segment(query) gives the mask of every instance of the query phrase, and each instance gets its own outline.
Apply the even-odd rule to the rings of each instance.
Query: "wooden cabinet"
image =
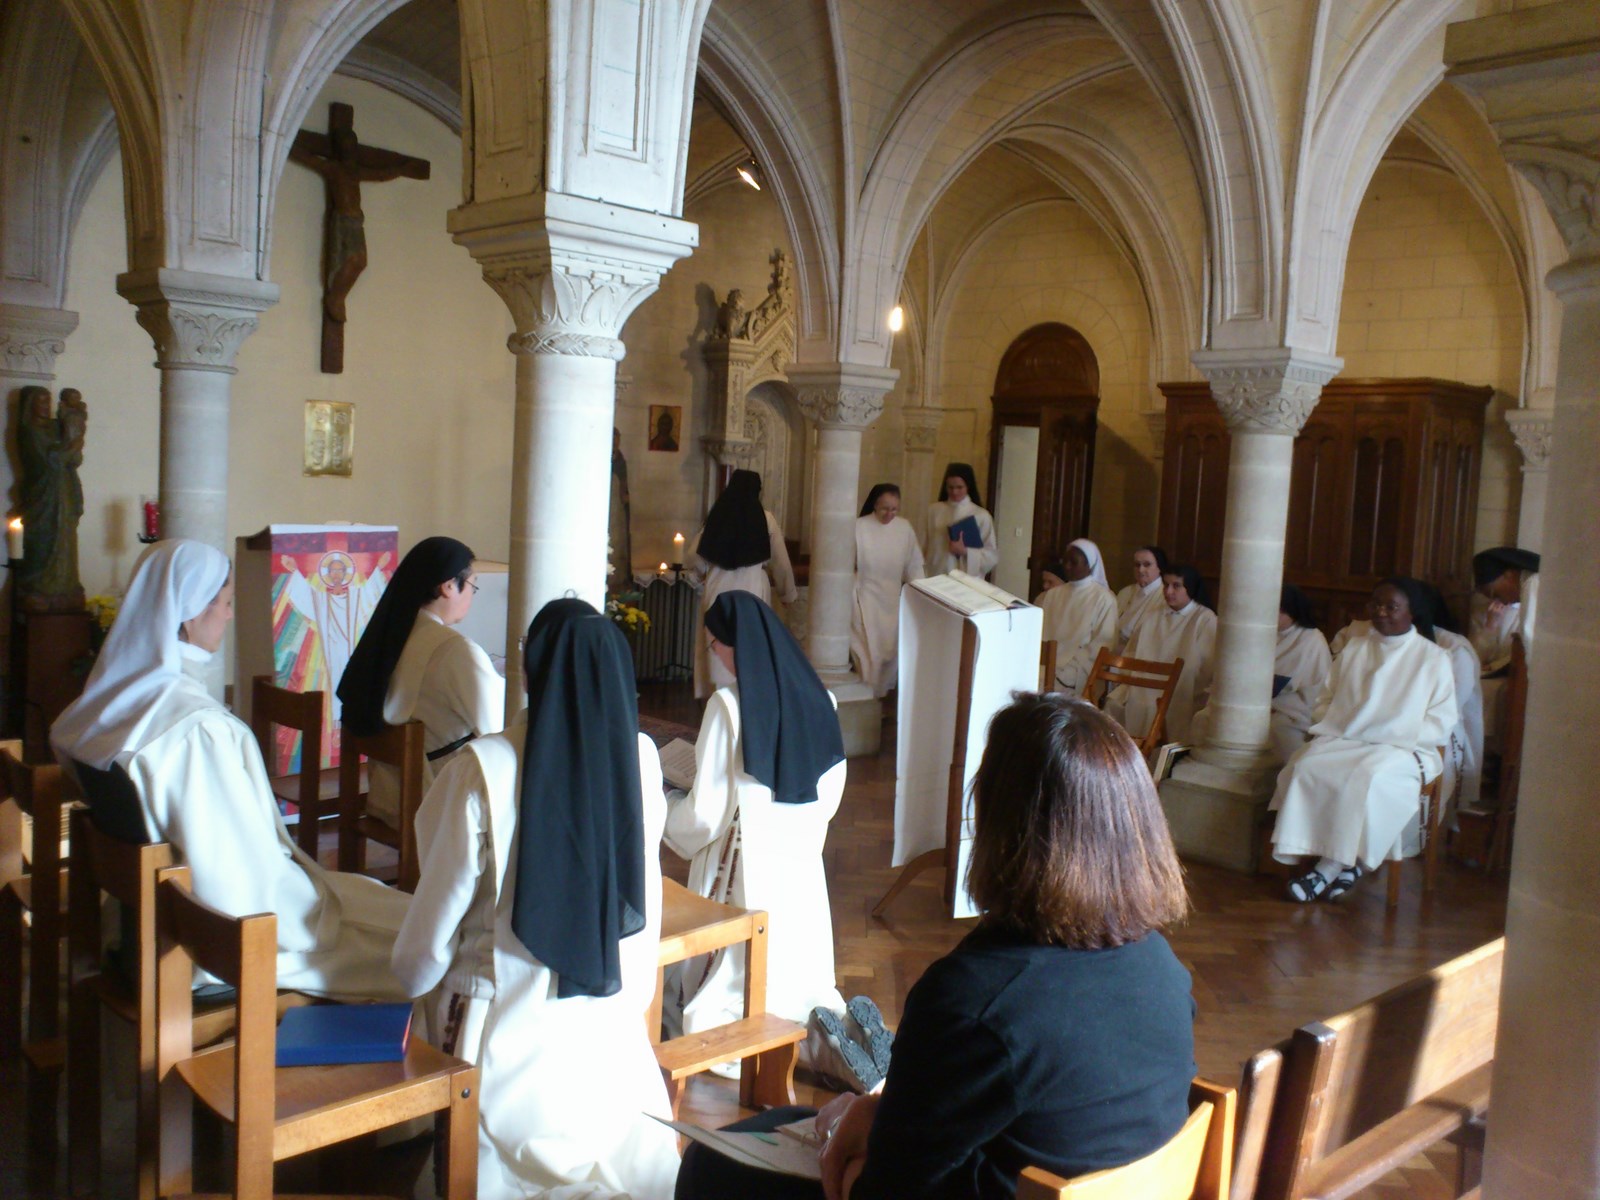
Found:
[[[1430,378],[1334,381],[1324,388],[1320,401],[1295,442],[1285,546],[1285,579],[1308,592],[1329,635],[1363,613],[1371,591],[1385,576],[1410,575],[1439,586],[1459,618],[1465,618],[1473,584],[1471,570],[1485,411],[1493,390]],[[1168,404],[1158,540],[1174,562],[1192,562],[1214,588],[1219,580],[1231,439],[1205,382],[1159,384]]]

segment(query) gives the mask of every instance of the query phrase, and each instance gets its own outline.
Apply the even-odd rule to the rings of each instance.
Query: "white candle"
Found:
[[[664,575],[668,569],[668,564],[665,562],[660,562],[658,570],[658,574]]]
[[[22,517],[11,517],[7,524],[7,539],[8,557],[14,561],[22,561],[24,554],[24,531]]]
[[[684,535],[680,532],[674,534],[673,541],[674,561],[679,562],[683,562],[683,554],[685,543]]]

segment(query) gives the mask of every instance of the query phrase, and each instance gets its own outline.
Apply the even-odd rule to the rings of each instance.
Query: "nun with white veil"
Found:
[[[1044,611],[1044,640],[1057,642],[1055,674],[1056,689],[1073,696],[1080,694],[1101,648],[1113,647],[1117,634],[1117,600],[1107,586],[1101,553],[1095,543],[1083,537],[1070,543],[1055,573],[1065,582],[1048,590],[1034,602]]]
[[[416,816],[420,879],[412,907],[393,949],[394,969],[421,1004],[432,1042],[479,1066],[479,1200],[667,1200],[673,1193],[679,1163],[675,1134],[653,1118],[670,1119],[670,1104],[645,1027],[656,984],[662,888],[657,846],[666,813],[659,758],[651,740],[638,732],[635,682],[627,642],[615,625],[582,600],[562,599],[545,604],[529,629],[523,654],[529,706],[504,732],[471,741],[441,772]]]
[[[126,597],[79,699],[62,713],[50,731],[53,750],[93,799],[130,786],[140,810],[132,819],[148,839],[170,843],[191,872],[197,898],[232,917],[271,911],[277,917],[279,987],[336,998],[402,1000],[407,994],[389,968],[389,950],[411,899],[367,877],[325,870],[298,848],[288,835],[270,787],[257,741],[249,728],[205,690],[206,665],[220,647],[232,612],[233,585],[228,557],[208,545],[184,539],[155,543],[137,565]]]

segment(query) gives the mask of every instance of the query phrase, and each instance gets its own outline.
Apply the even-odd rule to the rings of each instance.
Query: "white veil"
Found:
[[[1108,579],[1103,564],[1103,556],[1097,545],[1092,541],[1086,538],[1078,538],[1069,543],[1069,546],[1076,546],[1082,550],[1092,569],[1091,577],[1103,586],[1109,588]]]

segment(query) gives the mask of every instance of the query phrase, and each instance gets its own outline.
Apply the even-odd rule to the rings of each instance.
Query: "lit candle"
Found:
[[[665,562],[660,562],[658,570],[658,575],[664,575],[668,569],[668,564]]]
[[[155,539],[159,537],[159,504],[155,497],[147,496],[142,498],[143,535],[146,539]]]
[[[7,545],[9,558],[13,561],[23,560],[24,554],[24,530],[22,517],[18,516],[10,518],[7,524]]]
[[[685,543],[684,535],[680,532],[674,534],[673,540],[674,560],[681,563],[683,560],[683,554]]]

